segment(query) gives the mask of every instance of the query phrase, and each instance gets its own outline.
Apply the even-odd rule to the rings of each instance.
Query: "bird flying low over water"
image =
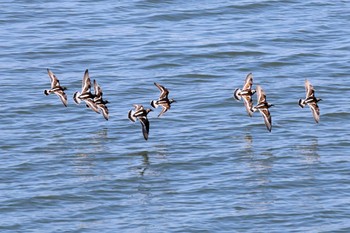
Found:
[[[130,121],[135,122],[137,118],[139,120],[142,126],[142,130],[143,134],[145,140],[148,140],[149,130],[150,125],[148,120],[147,116],[150,111],[154,111],[151,109],[144,109],[144,106],[135,104],[133,105],[135,109],[128,112],[128,117]]]
[[[109,118],[109,111],[107,106],[105,105],[110,102],[109,101],[102,98],[103,94],[102,89],[98,84],[96,80],[94,80],[94,97],[93,101],[96,105],[99,110],[101,110],[102,113],[105,119],[108,120]]]
[[[319,107],[317,103],[323,99],[317,98],[315,96],[315,91],[313,87],[310,82],[306,79],[305,81],[306,97],[305,99],[299,99],[299,106],[302,108],[304,108],[306,104],[307,105],[309,106],[312,112],[314,119],[316,123],[319,123],[320,117],[320,112]]]
[[[264,119],[265,124],[269,132],[270,131],[271,133],[272,126],[272,122],[270,113],[268,109],[273,105],[267,102],[265,93],[261,87],[261,86],[258,85],[256,88],[257,95],[258,97],[257,101],[258,101],[257,105],[252,108],[253,113],[254,112],[258,110],[259,110],[262,115]]]
[[[86,104],[87,108],[88,107],[97,113],[99,113],[98,107],[97,106],[93,99],[95,96],[95,95],[91,93],[91,81],[89,75],[88,69],[86,69],[86,70],[83,77],[82,84],[82,88],[81,93],[77,91],[76,93],[75,91],[73,98],[76,103],[76,104],[80,104],[81,100],[83,100]]]
[[[173,99],[170,99],[168,98],[169,90],[163,86],[155,82],[154,81],[154,85],[157,86],[160,91],[160,95],[158,99],[159,100],[152,100],[151,102],[151,106],[154,108],[158,108],[156,107],[161,106],[162,108],[162,110],[158,116],[159,117],[162,115],[171,108],[171,104],[174,102],[177,102]]]
[[[89,98],[93,98],[95,97],[91,92],[91,81],[89,75],[88,69],[86,69],[82,80],[82,87],[81,94],[79,91],[75,92],[73,98],[76,103],[79,104],[81,101],[82,100]]]
[[[67,108],[67,94],[63,91],[68,89],[67,88],[63,86],[61,86],[59,81],[52,71],[49,69],[47,69],[47,71],[51,81],[51,89],[45,90],[44,89],[44,94],[47,95],[52,94],[50,93],[55,93],[61,100],[65,107],[66,106]]]
[[[234,92],[234,98],[237,100],[241,100],[239,99],[243,98],[245,107],[248,114],[251,117],[253,113],[252,110],[253,105],[252,98],[253,94],[257,91],[252,89],[253,81],[253,77],[252,73],[249,73],[246,77],[244,85],[242,89],[237,88]]]

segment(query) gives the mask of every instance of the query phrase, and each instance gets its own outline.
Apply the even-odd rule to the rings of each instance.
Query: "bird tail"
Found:
[[[305,105],[305,100],[303,99],[299,99],[299,102],[298,103],[301,108],[304,108],[306,104]]]
[[[79,92],[75,92],[73,98],[76,104],[80,104],[81,100],[79,97],[81,94]]]
[[[157,108],[159,105],[159,103],[158,105],[156,100],[152,100],[150,103],[153,108]]]
[[[236,90],[235,88],[234,94],[234,98],[237,100],[241,100],[241,95],[240,97],[241,89],[237,88]]]
[[[50,93],[49,90],[44,90],[44,94],[47,95],[51,94]]]
[[[128,113],[128,117],[130,121],[135,122],[136,121],[136,117],[134,115],[134,111],[132,110],[131,109]]]

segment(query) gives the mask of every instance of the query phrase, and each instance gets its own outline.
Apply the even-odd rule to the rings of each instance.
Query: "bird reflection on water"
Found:
[[[148,151],[141,151],[140,154],[142,157],[142,164],[138,166],[139,172],[141,176],[143,176],[146,170],[149,168],[150,164],[148,153]]]
[[[311,140],[307,140],[305,144],[298,147],[299,150],[301,154],[302,155],[304,156],[307,163],[314,163],[319,161],[320,157],[319,152],[318,154],[319,148],[318,138],[316,137],[314,138],[309,139]]]
[[[254,142],[254,137],[250,133],[246,133],[243,137],[244,146],[243,147],[244,160],[246,170],[245,173],[250,174],[246,177],[245,188],[247,191],[244,195],[244,200],[249,200],[249,203],[244,203],[245,208],[249,213],[249,209],[257,211],[257,209],[260,211],[268,210],[274,202],[275,198],[274,194],[270,191],[270,187],[273,177],[273,166],[274,158],[273,151],[268,148],[256,148]]]
[[[77,172],[81,177],[85,177],[86,180],[94,179],[99,180],[103,179],[103,174],[99,174],[96,170],[97,169],[95,166],[97,157],[95,156],[98,154],[103,154],[108,150],[105,146],[106,141],[108,138],[108,129],[102,129],[84,139],[85,143],[78,142],[79,147],[75,149],[75,158],[71,160],[73,161],[74,167]]]

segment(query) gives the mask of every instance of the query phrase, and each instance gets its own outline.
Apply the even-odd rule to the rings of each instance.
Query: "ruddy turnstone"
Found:
[[[130,121],[135,122],[137,118],[139,120],[142,126],[142,130],[143,134],[145,140],[148,140],[149,129],[150,125],[148,120],[147,115],[150,111],[154,111],[151,109],[144,109],[144,106],[135,104],[133,105],[135,109],[128,112],[128,119],[129,117]]]
[[[75,91],[73,98],[76,103],[76,104],[80,104],[81,100],[83,100],[86,104],[87,107],[90,108],[97,113],[99,113],[99,111],[97,105],[93,100],[93,99],[95,96],[95,95],[91,93],[91,81],[89,75],[88,69],[86,69],[86,70],[83,77],[82,84],[82,89],[81,93],[77,91],[76,93]]]
[[[174,99],[170,99],[168,98],[169,90],[163,86],[155,82],[154,85],[155,85],[159,88],[160,92],[160,98],[159,96],[158,100],[152,100],[151,103],[150,103],[153,108],[158,108],[156,107],[161,106],[162,108],[162,110],[158,116],[159,117],[162,115],[171,108],[171,103],[176,102]]]
[[[242,89],[237,88],[234,92],[234,98],[237,100],[241,100],[239,99],[243,98],[245,107],[248,114],[251,117],[253,113],[251,110],[252,110],[253,104],[252,100],[252,96],[256,91],[257,90],[252,90],[253,81],[253,77],[252,73],[249,73],[246,77],[244,85]]]
[[[55,93],[61,100],[65,107],[66,106],[67,108],[67,94],[63,91],[68,89],[67,88],[63,86],[60,85],[59,81],[56,76],[55,76],[51,70],[47,69],[47,71],[51,81],[51,89],[45,90],[44,89],[44,94],[47,95],[52,94],[50,93]]]
[[[82,84],[82,88],[81,93],[77,91],[76,93],[75,91],[73,98],[76,103],[79,104],[81,101],[82,100],[89,98],[93,98],[95,97],[91,92],[91,81],[89,75],[88,69],[86,69],[86,70],[83,77]]]
[[[267,109],[274,105],[267,102],[265,93],[262,88],[258,85],[256,88],[256,90],[258,98],[258,104],[252,108],[253,113],[254,112],[258,110],[259,110],[262,115],[264,119],[265,124],[268,130],[269,131],[271,132],[272,127],[270,111]]]
[[[107,106],[105,105],[110,102],[109,101],[102,98],[103,94],[102,89],[98,84],[96,80],[94,80],[94,86],[95,96],[93,100],[95,104],[96,104],[98,109],[101,110],[102,113],[105,119],[108,120],[109,118],[109,111]]]
[[[319,107],[317,103],[323,99],[317,98],[315,96],[315,91],[313,87],[310,82],[306,79],[305,81],[306,97],[305,99],[299,99],[299,106],[302,108],[304,108],[306,104],[307,105],[309,106],[312,112],[314,119],[316,123],[319,123],[320,117],[320,112]]]

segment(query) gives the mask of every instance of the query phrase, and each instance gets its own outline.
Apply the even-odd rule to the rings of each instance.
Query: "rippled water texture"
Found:
[[[109,0],[89,1],[7,1],[0,5],[0,90],[2,95],[0,136],[0,232],[256,232],[350,232],[349,129],[350,108],[348,102],[350,94],[350,1],[255,0],[219,1],[113,1]],[[254,77],[254,87],[261,85],[271,103],[272,133],[267,131],[260,113],[256,112],[250,119],[242,103],[233,99],[233,90],[243,86],[245,77],[250,71]],[[159,108],[149,114],[150,126],[149,141],[143,140],[140,122],[131,123],[126,116],[134,103],[150,107],[149,102],[158,97],[159,91],[153,82],[158,82],[170,90],[169,97],[178,101],[159,119]],[[89,69],[91,79],[97,79],[104,92],[104,98],[109,100],[110,120],[106,121],[101,115],[73,102],[72,95],[81,88],[81,82],[85,69]],[[317,97],[322,98],[320,123],[316,124],[308,107],[301,109],[298,105],[298,100],[305,97],[304,79],[309,79],[315,88]],[[64,107],[57,96],[42,93],[51,86],[46,68],[51,69],[68,89],[68,108]]]

